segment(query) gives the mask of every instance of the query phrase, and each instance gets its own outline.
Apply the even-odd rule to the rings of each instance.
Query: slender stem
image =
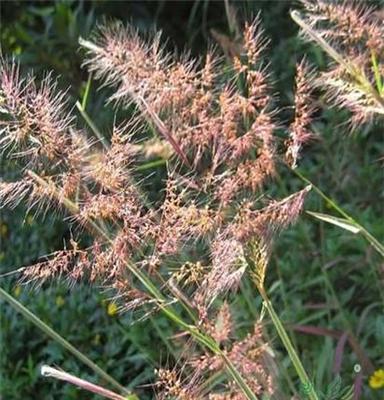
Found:
[[[88,78],[85,90],[81,104],[81,108],[85,111],[88,100],[90,89],[91,84],[92,80],[92,74],[90,74]]]
[[[229,359],[225,353],[224,353],[219,349],[218,348],[218,353],[224,361],[226,365],[228,371],[248,399],[253,400],[258,400],[257,396],[255,395],[243,379],[242,377],[234,366]]]
[[[9,303],[13,308],[19,312],[28,320],[34,324],[50,337],[61,345],[91,369],[98,375],[122,393],[126,395],[130,395],[130,392],[126,389],[113,378],[77,349],[70,343],[40,319],[23,305],[0,287],[0,297]]]
[[[150,161],[150,162],[140,165],[135,168],[136,171],[141,171],[159,166],[166,164],[167,160],[163,159],[159,159],[159,160]]]
[[[76,106],[78,110],[95,135],[99,140],[102,144],[104,148],[108,148],[108,144],[105,138],[100,131],[93,122],[92,120],[79,101],[76,101]]]
[[[371,57],[372,65],[374,73],[375,79],[376,84],[379,94],[382,94],[383,88],[383,83],[380,70],[375,53],[373,52],[375,51],[371,51]]]
[[[301,382],[303,391],[308,397],[311,400],[319,400],[319,399],[309,378],[301,362],[299,357],[296,352],[292,343],[280,319],[274,309],[270,300],[269,299],[265,290],[262,286],[258,286],[258,289],[264,301],[264,304],[270,315],[273,323],[276,329],[279,336],[285,347],[292,362]]]

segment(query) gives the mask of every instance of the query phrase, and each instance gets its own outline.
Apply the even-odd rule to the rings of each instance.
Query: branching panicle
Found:
[[[325,1],[302,0],[305,7],[303,16],[294,10],[292,17],[301,27],[306,37],[318,44],[336,63],[330,66],[327,71],[322,73],[317,80],[319,88],[326,88],[329,100],[335,104],[350,110],[352,114],[351,123],[353,128],[376,117],[382,117],[384,113],[383,67],[384,63],[384,26],[374,8],[357,1]]]
[[[65,111],[66,105],[65,100],[66,92],[56,91],[56,84],[48,74],[38,87],[33,77],[21,78],[19,68],[15,62],[8,63],[1,59],[0,66],[0,147],[2,151],[6,151],[8,156],[21,157],[33,164],[44,161],[54,164],[65,160],[70,140],[68,133],[73,117]]]
[[[268,72],[262,57],[267,44],[258,20],[244,27],[243,54],[234,55],[232,72],[233,78],[230,84],[220,58],[212,52],[200,63],[186,56],[178,57],[165,53],[160,44],[160,34],[144,41],[133,28],[114,24],[99,27],[92,42],[81,39],[80,44],[88,50],[85,64],[95,77],[115,89],[109,100],[125,106],[135,104],[136,117],[113,129],[110,140],[89,140],[85,132],[74,128],[71,115],[65,112],[65,94],[56,90],[56,84],[48,74],[39,87],[31,77],[21,80],[17,64],[1,64],[0,109],[0,145],[4,154],[29,160],[23,178],[15,182],[0,182],[0,198],[2,205],[14,207],[26,198],[29,205],[40,208],[48,202],[64,209],[79,234],[87,230],[88,248],[82,249],[77,238],[71,240],[72,248],[58,251],[25,271],[22,280],[41,284],[50,279],[65,277],[71,282],[84,280],[113,290],[120,311],[132,311],[143,305],[149,306],[146,316],[154,309],[163,311],[171,320],[180,324],[187,335],[206,347],[202,355],[187,358],[186,365],[196,367],[196,380],[186,383],[178,372],[164,369],[157,372],[163,396],[184,399],[254,399],[251,393],[272,395],[272,379],[264,363],[265,346],[260,325],[242,340],[236,340],[230,307],[225,301],[216,315],[215,309],[227,292],[236,290],[249,266],[247,260],[255,243],[264,243],[268,249],[275,234],[295,221],[302,209],[307,189],[260,208],[259,195],[268,180],[276,175],[278,148],[275,132],[280,125],[273,107],[273,96]],[[289,153],[295,164],[300,146],[308,140],[311,114],[305,64],[298,65],[295,120],[290,127]],[[163,189],[152,202],[148,201],[145,187],[138,180],[135,168],[145,157],[164,157],[169,170]],[[207,395],[198,381],[211,372],[226,373],[230,377],[222,390]],[[263,285],[266,272],[266,250],[257,254],[265,263],[249,273]],[[184,322],[173,309],[174,303],[181,303],[193,323]],[[148,125],[159,134],[157,138],[148,138]],[[135,142],[136,133],[142,141]]]

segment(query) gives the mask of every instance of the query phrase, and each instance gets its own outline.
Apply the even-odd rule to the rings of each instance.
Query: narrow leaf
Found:
[[[0,287],[0,298],[6,301],[18,312],[23,315],[23,317],[31,322],[46,334],[62,346],[90,368],[103,379],[108,382],[121,392],[127,395],[132,394],[127,390],[108,374],[86,356],[50,327],[41,320],[33,313],[4,290]]]
[[[41,375],[45,377],[50,377],[67,382],[80,388],[99,395],[109,399],[116,400],[125,400],[126,398],[105,388],[80,378],[76,376],[49,366],[44,364],[41,368]]]
[[[329,223],[340,227],[355,234],[359,233],[361,231],[360,227],[357,226],[353,223],[343,218],[340,218],[336,217],[326,214],[308,211],[306,213],[318,219]]]

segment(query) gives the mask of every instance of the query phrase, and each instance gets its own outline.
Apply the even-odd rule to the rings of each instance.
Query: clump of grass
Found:
[[[211,51],[202,61],[165,53],[159,35],[142,39],[135,30],[118,23],[100,26],[89,40],[81,39],[80,44],[86,51],[85,65],[95,77],[115,90],[108,100],[123,108],[135,108],[133,117],[112,128],[111,138],[108,143],[93,126],[97,137],[90,139],[87,133],[77,128],[65,102],[65,92],[56,91],[55,81],[48,75],[40,85],[30,76],[22,79],[16,63],[2,61],[0,94],[1,128],[0,143],[4,157],[16,158],[20,165],[20,179],[13,182],[0,181],[0,198],[5,206],[14,207],[23,201],[43,212],[53,208],[73,225],[75,234],[65,248],[22,271],[22,281],[39,286],[46,281],[63,277],[72,284],[84,280],[111,290],[121,311],[149,312],[160,311],[180,329],[186,350],[180,357],[181,367],[157,369],[158,387],[163,398],[198,399],[255,399],[273,395],[278,385],[268,353],[271,345],[264,337],[261,323],[256,321],[254,330],[244,337],[235,335],[230,308],[223,300],[228,292],[236,291],[243,276],[249,272],[296,371],[305,394],[312,400],[319,398],[268,296],[264,284],[273,238],[299,218],[309,186],[283,199],[266,201],[260,196],[275,176],[280,155],[276,131],[284,124],[279,120],[265,57],[267,45],[260,23],[257,19],[244,27],[241,51],[232,56],[230,68],[224,68],[222,59]],[[297,71],[294,120],[286,129],[287,139],[282,153],[293,168],[297,165],[301,148],[312,136],[309,126],[312,118],[311,91],[312,71],[305,62],[299,62]],[[167,171],[163,192],[151,203],[135,173],[153,154],[166,160]],[[362,113],[369,114],[376,97],[363,85],[366,97],[355,104],[345,103],[360,122]],[[363,74],[351,69],[344,71],[352,79]],[[154,138],[147,135],[150,129],[158,135]],[[87,235],[87,246],[80,238]],[[84,117],[84,106],[78,106]]]

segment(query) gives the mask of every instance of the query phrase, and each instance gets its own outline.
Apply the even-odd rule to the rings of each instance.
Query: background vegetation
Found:
[[[313,373],[316,387],[323,388],[336,377],[335,354],[341,332],[354,332],[365,359],[369,359],[374,370],[384,366],[383,266],[379,257],[361,236],[303,215],[298,223],[282,235],[276,244],[267,282],[275,307],[290,331],[307,370]],[[81,69],[82,55],[78,45],[78,36],[87,37],[98,20],[113,18],[131,22],[141,30],[162,29],[169,48],[190,49],[197,57],[213,42],[212,29],[226,34],[228,30],[224,2],[203,0],[187,1],[135,1],[115,2],[99,0],[95,1],[17,1],[1,3],[1,47],[4,55],[16,57],[27,71],[30,67],[39,75],[48,69],[60,77],[61,87],[70,87],[71,104],[83,96],[88,78],[86,71]],[[85,286],[69,288],[65,285],[45,286],[37,290],[30,287],[20,287],[12,278],[1,278],[1,287],[5,289],[120,382],[135,387],[138,393],[149,398],[153,396],[152,388],[140,385],[152,379],[154,368],[170,356],[163,339],[172,331],[161,315],[133,324],[131,315],[118,315],[106,292],[102,297],[96,288]],[[306,148],[299,171],[359,221],[365,228],[382,241],[384,237],[383,210],[384,190],[381,158],[383,154],[382,126],[369,125],[349,135],[345,122],[347,113],[325,108],[321,99],[315,125],[318,139]],[[81,393],[72,387],[41,378],[38,367],[43,363],[59,365],[63,369],[93,381],[94,375],[62,348],[15,312],[8,304],[1,303],[0,322],[0,393],[7,399],[90,399],[90,394]],[[255,15],[260,11],[267,36],[271,38],[270,49],[273,78],[278,96],[277,101],[289,119],[295,62],[305,51],[316,68],[325,68],[325,56],[320,50],[297,39],[297,28],[288,13],[295,3],[289,1],[236,1],[236,6],[243,15]],[[66,224],[56,222],[49,216],[43,220],[19,207],[13,213],[0,209],[0,274],[33,262],[60,247],[71,235]],[[113,108],[104,106],[105,95],[92,83],[88,107],[89,113],[101,131],[107,135],[114,116]],[[282,197],[304,186],[303,182],[282,165],[278,181],[269,194]],[[340,374],[345,384],[353,382],[362,360],[350,346],[345,346]],[[313,192],[306,203],[306,210],[331,213],[330,205]],[[242,295],[232,299],[240,305],[248,301],[259,307],[260,301],[256,293],[252,293],[245,282]],[[363,399],[382,399],[383,391],[370,389],[365,377]],[[248,330],[254,318],[243,313],[237,316],[240,326]],[[279,341],[272,337],[272,341],[283,366],[289,363],[279,352]],[[153,171],[161,178],[162,171],[160,167]],[[3,164],[0,176],[4,177],[6,169]]]

